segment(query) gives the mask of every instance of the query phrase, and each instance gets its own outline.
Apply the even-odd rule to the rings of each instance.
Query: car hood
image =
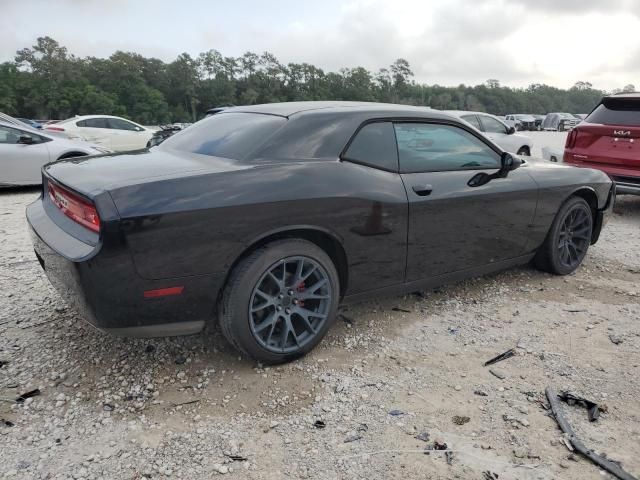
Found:
[[[67,159],[48,164],[43,167],[44,174],[80,193],[90,196],[106,191],[129,186],[184,176],[233,171],[252,167],[230,159],[190,153],[155,149],[87,157],[79,157]]]

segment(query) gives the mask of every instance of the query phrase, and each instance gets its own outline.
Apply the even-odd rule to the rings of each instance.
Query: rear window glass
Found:
[[[397,171],[398,167],[398,159],[396,142],[393,125],[389,122],[370,123],[361,128],[345,153],[344,159],[366,164],[388,170]]]
[[[277,116],[247,113],[219,113],[198,122],[164,141],[158,148],[175,150],[220,157],[243,160],[287,121],[285,118]]]
[[[627,99],[620,98],[618,99],[606,99],[587,117],[586,121],[590,123],[627,126],[640,126],[640,99]]]

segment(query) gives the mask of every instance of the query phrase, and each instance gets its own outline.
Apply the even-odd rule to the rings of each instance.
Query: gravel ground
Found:
[[[24,207],[38,195],[34,190],[0,191],[0,478],[211,478],[218,475],[241,479],[315,478],[320,479],[495,479],[607,478],[596,466],[566,450],[556,424],[544,410],[544,387],[568,388],[608,407],[596,423],[588,423],[586,409],[564,406],[572,424],[586,444],[620,462],[629,472],[640,474],[640,198],[620,197],[614,217],[578,272],[568,277],[554,277],[526,267],[406,297],[393,297],[349,307],[320,346],[306,358],[278,368],[265,368],[238,357],[215,331],[191,337],[144,340],[116,338],[94,330],[66,306],[47,281],[32,253],[24,218]],[[513,347],[518,354],[487,369],[482,362]],[[18,404],[14,401],[19,395],[37,388],[41,393]],[[431,450],[446,443],[448,452]]]

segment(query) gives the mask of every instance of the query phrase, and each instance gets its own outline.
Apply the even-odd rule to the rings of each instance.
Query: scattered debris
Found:
[[[563,415],[561,406],[558,400],[559,397],[553,388],[547,387],[545,392],[549,402],[556,421],[561,429],[567,436],[568,440],[575,449],[577,451],[597,465],[622,480],[637,480],[635,477],[623,470],[619,464],[597,454],[592,450],[587,448],[576,436],[572,428]]]
[[[0,360],[0,368],[1,368],[9,363],[7,362],[9,361],[2,360]]]
[[[363,438],[361,435],[355,434],[357,435],[350,435],[345,438],[344,443],[350,443],[356,441],[357,441]]]
[[[499,379],[503,380],[507,377],[506,376],[505,374],[498,370],[493,369],[489,369],[489,372],[493,375]]]
[[[513,348],[489,360],[484,363],[484,366],[488,366],[499,362],[507,359],[511,357],[516,355],[516,349]]]
[[[194,400],[177,403],[172,404],[174,408],[175,407],[186,405],[193,404],[200,402],[199,398]]]
[[[38,396],[42,393],[39,389],[36,389],[29,391],[22,394],[18,396],[15,400],[16,403],[24,403],[25,400],[32,397]]]
[[[493,472],[487,471],[485,471],[481,474],[483,474],[483,480],[498,480],[499,478],[499,474]]]
[[[430,434],[426,432],[422,432],[415,436],[416,439],[426,442],[428,442],[430,438]]]
[[[316,420],[313,425],[315,428],[322,429],[326,427],[326,423],[324,421],[320,420]]]
[[[436,440],[435,442],[434,440],[433,449],[436,450],[447,450],[448,448],[448,447],[447,443]]]
[[[155,352],[156,348],[153,344],[148,344],[145,349],[146,354],[147,353],[151,353]]]
[[[621,336],[614,334],[610,334],[609,337],[610,341],[616,345],[623,343],[623,339]]]
[[[364,432],[368,431],[368,425],[364,423],[360,423],[356,430],[356,431],[360,432]]]
[[[175,364],[180,365],[185,363],[187,358],[182,355],[177,355],[175,359]]]
[[[453,457],[454,455],[452,451],[446,451],[445,454],[446,461],[448,465],[452,465]]]
[[[347,325],[352,326],[355,324],[355,321],[350,317],[342,313],[341,313],[338,315]]]
[[[233,461],[247,461],[248,459],[248,458],[241,455],[231,454],[225,454],[225,456]]]
[[[392,310],[393,311],[401,312],[406,313],[411,313],[411,311],[403,308],[397,307],[393,307]]]
[[[608,409],[605,405],[601,406],[594,402],[571,392],[567,391],[562,391],[557,395],[560,399],[573,406],[573,405],[578,404],[586,408],[588,412],[588,418],[590,422],[596,421],[599,417],[600,412],[606,413]]]
[[[388,412],[388,414],[392,416],[401,416],[406,414],[406,413],[400,410],[395,409]]]
[[[587,312],[587,310],[585,309],[565,309],[566,312],[572,313],[576,313]]]
[[[483,390],[477,389],[476,391],[475,389],[473,393],[476,395],[485,397],[488,396],[488,393]]]
[[[457,425],[463,425],[469,422],[470,421],[470,417],[466,416],[461,416],[455,415],[457,416],[453,416],[452,419],[453,423]]]
[[[8,427],[13,427],[15,424],[12,422],[3,418],[0,418],[0,425],[2,425]]]
[[[103,410],[106,411],[110,412],[114,410],[114,406],[108,403],[104,403],[106,404],[103,404]]]

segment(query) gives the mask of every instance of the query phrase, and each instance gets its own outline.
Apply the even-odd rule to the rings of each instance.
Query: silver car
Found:
[[[44,133],[19,122],[14,123],[1,118],[0,123],[0,186],[36,185],[41,184],[41,168],[44,164],[60,159],[81,156],[111,153],[108,149],[82,142],[69,140],[64,138]]]

